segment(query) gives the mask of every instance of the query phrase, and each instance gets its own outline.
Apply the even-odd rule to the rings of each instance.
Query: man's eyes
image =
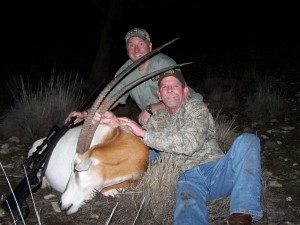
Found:
[[[171,88],[175,89],[173,88],[177,89],[181,87],[180,85],[176,85],[172,86],[161,86],[162,89],[169,88],[167,87]]]

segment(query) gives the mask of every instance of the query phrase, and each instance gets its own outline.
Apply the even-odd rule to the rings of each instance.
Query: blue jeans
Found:
[[[159,157],[159,151],[155,150],[157,149],[151,148],[149,150],[149,161],[150,165],[152,165],[156,163]]]
[[[200,165],[185,172],[180,176],[176,188],[176,204],[174,216],[174,225],[204,225],[209,224],[209,218],[206,204],[209,201],[225,197],[231,195],[230,204],[230,214],[235,213],[244,213],[252,215],[253,221],[256,221],[262,218],[261,197],[261,173],[260,150],[260,141],[254,134],[244,133],[237,138],[234,142],[227,154],[218,160]]]

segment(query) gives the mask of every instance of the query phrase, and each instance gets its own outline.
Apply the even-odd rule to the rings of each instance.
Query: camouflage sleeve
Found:
[[[190,104],[185,110],[187,111],[183,114],[183,118],[178,118],[176,124],[171,124],[167,126],[163,126],[158,129],[154,129],[151,125],[151,121],[149,121],[149,125],[147,127],[147,131],[144,137],[145,144],[158,150],[170,153],[182,154],[190,156],[194,154],[197,151],[201,150],[204,143],[206,139],[209,127],[209,112],[202,102],[200,105],[198,101],[195,101],[199,104]]]
[[[193,88],[189,87],[189,97],[193,98],[197,98],[203,100],[203,96],[199,93],[195,92],[195,90]]]

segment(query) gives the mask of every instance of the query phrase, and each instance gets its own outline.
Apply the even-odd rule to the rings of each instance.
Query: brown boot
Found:
[[[240,213],[234,213],[229,217],[228,221],[230,225],[251,225],[252,218],[251,215]]]

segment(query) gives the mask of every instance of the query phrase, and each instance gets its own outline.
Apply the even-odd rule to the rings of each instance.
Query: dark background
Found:
[[[195,61],[200,60],[204,56],[210,56],[215,60],[231,59],[236,61],[247,60],[253,53],[260,54],[264,57],[276,56],[284,59],[297,58],[299,51],[299,16],[295,5],[271,2],[267,3],[243,2],[238,3],[228,2],[203,3],[199,1],[144,0],[142,1],[130,0],[121,2],[113,23],[113,30],[110,36],[110,40],[114,47],[110,66],[112,75],[126,61],[126,54],[124,36],[128,30],[135,27],[145,28],[150,34],[153,45],[156,47],[176,37],[181,39],[163,51],[168,54],[178,62]],[[36,79],[42,76],[53,69],[78,72],[84,76],[88,76],[99,46],[101,30],[106,19],[106,11],[111,1],[92,0],[74,1],[45,1],[18,2],[14,1],[7,3],[3,10],[5,12],[3,36],[6,37],[4,44],[4,53],[5,64],[2,79],[7,80],[13,75],[20,75]]]

